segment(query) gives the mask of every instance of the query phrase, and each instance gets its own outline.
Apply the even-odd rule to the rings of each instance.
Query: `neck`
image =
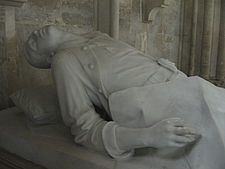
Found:
[[[51,44],[49,48],[49,52],[52,53],[58,49],[61,45],[68,41],[70,41],[74,39],[75,39],[74,35],[69,33],[60,31],[59,33],[58,31],[56,35],[55,33],[55,35],[51,40],[52,43]]]
[[[67,33],[63,35],[64,36],[59,39],[61,39],[58,44],[56,48],[56,50],[60,50],[73,47],[76,46],[76,45],[87,41],[87,38],[84,37],[80,35],[69,33]]]
[[[62,43],[68,41],[75,40],[77,36],[71,33],[69,33],[65,32],[62,37],[61,41]]]

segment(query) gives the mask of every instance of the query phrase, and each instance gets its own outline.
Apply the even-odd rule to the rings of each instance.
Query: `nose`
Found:
[[[38,34],[37,30],[32,33],[35,35],[37,35]]]

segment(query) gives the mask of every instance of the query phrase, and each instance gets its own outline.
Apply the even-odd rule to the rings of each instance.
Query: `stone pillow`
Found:
[[[33,88],[23,89],[16,92],[10,96],[10,97],[16,106],[22,109],[26,116],[36,125],[41,125],[57,123],[57,122],[61,121],[60,111],[56,90],[54,87],[40,87],[38,88]]]

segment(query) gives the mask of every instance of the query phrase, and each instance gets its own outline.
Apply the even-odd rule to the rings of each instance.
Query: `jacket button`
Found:
[[[89,48],[86,46],[85,46],[81,49],[86,50]]]
[[[90,69],[94,69],[96,67],[92,64],[88,64],[88,66]]]
[[[102,93],[102,90],[100,89],[98,89],[99,93]]]

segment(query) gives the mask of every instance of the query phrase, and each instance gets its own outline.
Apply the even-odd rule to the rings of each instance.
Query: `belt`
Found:
[[[176,68],[175,64],[166,59],[162,58],[158,59],[155,61],[157,62],[159,66],[158,70],[154,74],[150,76],[146,82],[143,84],[146,85],[161,83],[166,82],[182,77],[186,77],[187,76]]]

